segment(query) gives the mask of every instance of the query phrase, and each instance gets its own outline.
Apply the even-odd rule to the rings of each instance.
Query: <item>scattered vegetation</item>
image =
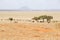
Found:
[[[43,23],[45,20],[46,19],[49,24],[51,21],[52,18],[53,20],[53,16],[41,15],[43,16],[33,17],[32,19],[38,22],[38,20],[41,20],[41,18]]]
[[[53,20],[53,17],[51,16],[47,16],[47,18],[46,18],[48,23],[52,22],[51,21],[52,18]]]
[[[40,15],[42,16],[34,17],[32,19],[33,21],[32,22],[36,22],[34,21],[39,22],[45,22],[45,19],[49,24],[51,21],[52,18],[53,20],[53,16],[44,15]],[[11,21],[13,21],[14,19],[15,23],[17,23],[17,21],[15,21],[15,19],[11,18],[10,18],[8,19]],[[28,20],[30,23],[31,21],[32,20]]]
[[[35,17],[33,18],[32,19],[38,22],[39,18],[37,17]]]
[[[44,21],[47,17],[47,15],[43,15],[38,17],[40,21],[41,18],[43,21],[41,22],[45,22]]]
[[[9,18],[10,21],[13,21],[13,18]]]

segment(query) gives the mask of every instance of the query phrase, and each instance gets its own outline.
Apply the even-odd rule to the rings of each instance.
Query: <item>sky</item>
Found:
[[[26,9],[39,10],[55,10],[53,9],[58,10],[60,10],[60,0],[0,0],[0,10],[1,10],[5,9],[3,10],[7,9],[12,10],[10,9],[15,10]]]

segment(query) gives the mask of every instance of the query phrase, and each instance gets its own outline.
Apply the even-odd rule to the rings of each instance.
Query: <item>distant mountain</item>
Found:
[[[33,10],[28,7],[24,6],[25,7],[22,7],[18,10],[24,11],[26,11]]]

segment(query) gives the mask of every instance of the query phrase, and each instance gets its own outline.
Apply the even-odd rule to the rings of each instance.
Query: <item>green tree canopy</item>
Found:
[[[32,18],[32,19],[37,21],[42,19],[44,23],[45,18],[49,24],[51,21],[52,18],[53,20],[53,16],[42,15],[37,17]]]
[[[48,23],[52,22],[51,21],[52,18],[53,20],[53,16],[47,16],[47,18],[46,18]]]
[[[39,16],[38,19],[42,19],[44,23],[44,19],[46,19],[48,17],[46,16],[48,15],[41,15],[43,16]]]
[[[38,17],[31,18],[34,20],[37,21],[39,20]]]

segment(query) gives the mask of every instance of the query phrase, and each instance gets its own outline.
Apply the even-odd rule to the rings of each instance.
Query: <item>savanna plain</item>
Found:
[[[1,14],[0,14],[0,18],[1,20],[0,20],[0,40],[60,40],[60,22],[59,21],[60,19],[59,18],[60,15],[59,14],[60,12],[52,12],[50,11],[50,12],[45,12],[45,11],[42,11],[42,12],[38,11],[36,12],[35,10],[34,12],[26,12],[24,11],[24,12],[20,12],[18,11],[18,12],[11,12],[10,10],[9,12],[5,11],[4,12],[2,11],[2,12],[0,12]],[[50,22],[51,23],[43,22],[43,23],[40,23],[40,22],[31,22],[31,21],[28,21],[28,22],[24,21],[21,22],[21,20],[19,21],[17,20],[15,21],[13,20],[12,22],[11,20],[7,21],[9,17],[14,17],[14,18],[19,19],[20,18],[22,19],[22,16],[23,18],[27,18],[25,19],[26,20],[26,19],[29,19],[30,20],[30,18],[33,18],[34,16],[45,15],[47,14],[48,15],[54,16],[54,22]],[[55,22],[56,18],[58,21]],[[19,13],[22,13],[22,14],[19,14]],[[28,14],[28,13],[31,13],[31,14]],[[11,14],[10,14],[11,13]],[[14,13],[15,13],[15,14]],[[35,14],[34,13],[35,13]],[[24,19],[23,19],[24,20]]]

